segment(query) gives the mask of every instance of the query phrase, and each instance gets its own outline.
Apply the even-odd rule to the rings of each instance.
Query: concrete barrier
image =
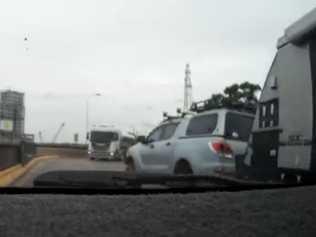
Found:
[[[24,143],[19,144],[0,144],[0,186],[4,187],[8,185],[21,176],[37,163],[42,160],[54,158],[58,157],[61,158],[87,158],[87,145],[65,144],[46,144],[36,145],[33,143]]]
[[[70,158],[82,158],[86,159],[87,157],[87,151],[86,147],[65,146],[47,146],[39,145],[41,146],[37,146],[37,151],[36,156],[47,156],[56,155],[60,157],[61,158],[65,157]]]
[[[0,171],[19,164],[21,163],[20,149],[20,145],[16,144],[0,144]]]
[[[26,142],[20,142],[22,143],[14,144],[6,144],[0,143],[0,171],[19,164],[25,164],[29,162],[34,156],[36,152],[36,148],[34,143]]]

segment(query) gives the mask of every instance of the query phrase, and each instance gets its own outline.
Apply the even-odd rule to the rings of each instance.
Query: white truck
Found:
[[[130,136],[124,134],[118,129],[111,127],[98,126],[90,130],[91,131],[87,134],[88,144],[88,155],[89,159],[94,160],[98,159],[111,160],[122,160],[125,158],[127,149],[134,144],[134,138]]]

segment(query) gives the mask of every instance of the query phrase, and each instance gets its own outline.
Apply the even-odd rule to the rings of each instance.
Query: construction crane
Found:
[[[52,143],[55,143],[60,133],[65,125],[65,123],[63,122],[58,129],[52,140]]]
[[[192,102],[192,89],[191,76],[190,65],[188,64],[186,64],[185,74],[184,85],[184,103],[183,112],[188,112],[190,109]]]

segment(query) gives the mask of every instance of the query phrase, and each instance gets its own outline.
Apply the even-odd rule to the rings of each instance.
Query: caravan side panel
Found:
[[[278,79],[279,101],[280,108],[279,113],[279,122],[281,131],[279,143],[278,166],[280,168],[284,168],[304,170],[309,170],[311,163],[311,143],[313,135],[313,98],[312,89],[311,66],[309,50],[309,45],[305,44],[301,46],[297,46],[289,44],[279,50],[278,55],[278,70],[277,75]]]

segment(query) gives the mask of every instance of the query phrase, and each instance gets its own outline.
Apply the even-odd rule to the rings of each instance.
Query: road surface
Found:
[[[16,187],[32,187],[34,178],[41,174],[51,171],[68,170],[96,170],[117,171],[121,171],[125,170],[125,166],[123,162],[113,161],[92,161],[87,159],[77,158],[79,159],[73,158],[57,158],[53,159],[41,161],[37,164],[29,171],[24,175],[14,182],[11,186]]]

